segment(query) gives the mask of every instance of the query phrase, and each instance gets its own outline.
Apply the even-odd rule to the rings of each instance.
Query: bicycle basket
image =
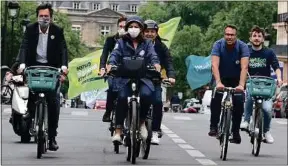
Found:
[[[261,97],[267,99],[267,98],[271,98],[274,96],[276,89],[276,83],[274,79],[267,77],[252,77],[248,79],[246,84],[248,93],[253,97]]]
[[[27,79],[27,83],[30,90],[34,92],[46,92],[55,91],[57,86],[58,81],[60,74],[58,71],[55,71],[47,69],[27,69],[25,72],[25,74]]]

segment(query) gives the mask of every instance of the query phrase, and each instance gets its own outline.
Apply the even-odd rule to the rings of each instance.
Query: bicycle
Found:
[[[145,124],[147,128],[148,133],[148,137],[147,137],[146,141],[142,141],[141,144],[141,149],[142,159],[148,159],[151,145],[152,133],[152,129],[153,113],[153,105],[151,105],[149,110],[147,116],[145,123]],[[163,79],[162,82],[162,84],[169,86],[171,86],[171,84],[169,80],[167,79]],[[159,136],[158,136],[159,138],[162,137],[162,133],[163,132],[159,131]],[[158,79],[158,78],[153,79],[156,81],[160,81],[156,79]]]
[[[6,80],[5,75],[4,77],[1,84],[1,104],[11,104],[12,102],[12,98],[13,94],[14,86],[13,82],[9,81]],[[2,65],[1,70],[5,70],[4,69],[10,72],[14,75],[15,73],[7,66],[3,66]]]
[[[231,130],[232,128],[232,116],[233,106],[232,97],[236,91],[236,88],[228,87],[224,87],[224,89],[222,90],[214,90],[213,98],[214,98],[216,91],[222,91],[227,93],[226,97],[225,98],[222,102],[221,109],[221,113],[220,122],[218,125],[218,134],[217,138],[219,139],[221,150],[220,158],[224,161],[227,159],[228,144],[229,138],[232,132]]]
[[[24,72],[27,79],[28,86],[32,93],[36,94],[37,98],[35,104],[36,102],[35,118],[34,116],[33,127],[33,133],[37,138],[37,159],[41,158],[43,153],[47,152],[48,146],[48,111],[45,93],[53,91],[57,91],[59,88],[57,87],[60,81],[59,82],[60,73],[61,75],[60,69],[48,66],[31,66],[27,68],[26,68]]]
[[[128,97],[128,109],[127,116],[125,120],[124,128],[124,132],[125,136],[124,143],[127,149],[127,153],[126,160],[131,161],[132,165],[136,163],[136,158],[139,156],[142,139],[140,135],[140,107],[139,86],[139,82],[141,78],[154,78],[156,74],[158,79],[161,77],[161,73],[156,71],[153,67],[149,66],[145,66],[144,57],[137,57],[131,56],[133,57],[126,57],[122,59],[122,65],[118,67],[116,66],[112,66],[111,71],[114,71],[116,76],[120,76],[121,77],[130,79],[132,95]]]
[[[269,77],[261,76],[251,76],[247,81],[246,85],[247,87],[247,91],[252,98],[255,109],[253,109],[252,116],[248,129],[248,130],[243,129],[248,133],[250,137],[250,141],[252,145],[252,154],[256,157],[259,155],[261,146],[261,142],[266,140],[263,140],[264,136],[264,131],[263,133],[264,127],[264,119],[262,109],[262,104],[264,100],[268,100],[272,98],[274,96],[276,89],[276,83],[274,79]]]

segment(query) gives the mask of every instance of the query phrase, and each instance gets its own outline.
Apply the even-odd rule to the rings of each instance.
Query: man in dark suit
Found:
[[[36,12],[38,18],[38,22],[28,25],[20,48],[16,63],[12,66],[12,70],[21,73],[26,66],[34,66],[41,65],[54,67],[61,68],[64,74],[67,74],[67,51],[66,42],[64,36],[63,29],[52,23],[53,10],[51,4],[42,4],[37,7]],[[59,91],[47,94],[48,111],[49,113],[48,118],[48,122],[49,150],[56,151],[59,147],[55,139],[57,132],[59,118],[60,106],[60,96]],[[28,105],[29,115],[34,117],[35,111],[35,97],[30,92],[29,96]]]
[[[105,71],[107,60],[109,55],[113,50],[118,39],[125,35],[126,33],[124,29],[126,21],[126,17],[120,17],[117,22],[118,27],[118,31],[115,35],[108,37],[107,38],[104,45],[101,57],[100,58],[100,74],[102,77],[105,73]],[[110,122],[110,117],[113,107],[113,103],[117,96],[117,94],[116,92],[112,92],[111,88],[112,84],[112,80],[110,77],[108,81],[109,87],[109,88],[107,92],[107,96],[106,109],[105,113],[104,113],[102,121],[105,122]]]

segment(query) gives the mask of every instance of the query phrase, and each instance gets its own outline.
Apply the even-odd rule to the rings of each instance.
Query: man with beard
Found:
[[[276,73],[279,87],[282,83],[281,75],[281,71],[279,68],[279,63],[277,58],[274,52],[270,49],[266,47],[263,47],[265,32],[264,34],[264,30],[257,26],[256,26],[254,27],[253,27],[250,33],[250,43],[251,41],[250,55],[249,70],[248,68],[249,73],[252,77],[254,75],[262,76],[271,77],[271,73],[270,69],[272,65],[272,67]],[[274,140],[270,132],[269,133],[272,115],[272,107],[273,103],[271,98],[270,100],[263,101],[262,107],[264,114],[264,132],[265,142],[271,144],[275,141]],[[253,108],[253,103],[252,98],[247,92],[244,117],[244,121],[242,122],[240,127],[244,129],[247,129],[249,124],[250,118],[252,114]]]
[[[241,139],[239,131],[240,127],[241,120],[244,108],[244,88],[246,80],[250,53],[247,45],[242,41],[237,39],[237,28],[232,25],[227,25],[224,30],[224,38],[221,39],[215,42],[211,53],[212,57],[212,70],[214,78],[216,82],[216,89],[220,90],[226,87],[236,87],[237,93],[233,97],[233,114],[232,123],[233,121],[232,130],[232,138],[229,142],[239,144],[241,143]],[[217,136],[218,132],[217,130],[221,112],[221,102],[224,94],[220,92],[216,92],[214,97],[211,101],[211,107],[210,132],[207,134],[210,136]]]
[[[114,36],[108,37],[107,38],[104,45],[101,57],[100,58],[100,73],[99,71],[101,78],[105,73],[107,71],[105,71],[107,60],[109,55],[113,50],[118,39],[120,39],[123,35],[127,34],[126,33],[124,29],[127,17],[120,17],[117,22],[118,28],[118,32]],[[111,120],[110,118],[113,107],[113,103],[116,98],[117,94],[111,90],[111,87],[113,82],[111,78],[108,79],[109,88],[107,92],[107,96],[106,109],[105,113],[104,113],[102,121],[105,122],[110,122]]]

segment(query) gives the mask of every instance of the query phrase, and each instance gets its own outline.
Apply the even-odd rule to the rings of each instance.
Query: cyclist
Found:
[[[124,29],[126,21],[126,18],[124,17],[120,17],[117,22],[118,28],[118,32],[114,35],[110,37],[107,37],[107,38],[104,45],[101,57],[100,58],[100,76],[103,76],[105,73],[106,63],[109,55],[113,50],[118,39],[125,35],[126,33]],[[110,122],[110,118],[113,107],[113,102],[116,98],[117,97],[117,93],[111,91],[112,81],[109,77],[108,84],[109,82],[109,88],[107,92],[107,99],[106,106],[106,110],[103,116],[102,121],[105,122]]]
[[[37,18],[38,16],[38,21],[27,26],[20,48],[16,63],[12,68],[20,73],[22,72],[25,67],[41,65],[54,67],[61,68],[64,74],[68,73],[67,64],[68,59],[67,56],[67,49],[66,42],[64,36],[63,29],[53,23],[52,24],[53,10],[51,4],[47,3],[48,4],[41,4],[37,7],[36,12]],[[49,150],[56,151],[59,147],[57,144],[56,140],[59,117],[60,109],[60,96],[59,91],[52,92],[47,94],[48,112],[49,112],[48,119],[48,128],[49,146]],[[34,116],[35,112],[35,96],[30,92],[28,102],[28,110],[30,116]],[[65,76],[61,76],[62,81]]]
[[[165,68],[168,78],[170,83],[174,84],[175,82],[175,73],[172,62],[172,58],[168,49],[164,43],[162,42],[160,37],[158,33],[159,28],[157,23],[153,20],[147,20],[143,23],[145,23],[144,37],[147,39],[151,39],[154,45],[154,48],[157,54],[160,61],[160,65]],[[160,141],[158,137],[158,132],[162,131],[160,130],[163,113],[162,93],[161,82],[157,83],[155,82],[154,84],[155,90],[153,94],[153,112],[152,131],[153,131],[151,143],[157,145],[161,142]]]
[[[249,67],[248,71],[251,76],[255,75],[262,76],[271,77],[271,73],[270,68],[272,67],[276,73],[279,87],[282,84],[281,73],[278,60],[274,52],[270,49],[266,47],[263,47],[265,33],[263,29],[257,26],[256,26],[251,29],[250,36],[251,47],[249,47],[250,51],[250,58]],[[271,123],[272,113],[272,109],[273,103],[271,98],[270,100],[264,101],[262,106],[264,114],[264,136],[267,143],[272,143],[275,141],[274,140],[270,132],[269,133]],[[244,129],[247,129],[249,124],[250,118],[252,114],[253,108],[253,103],[252,98],[247,92],[246,99],[244,117],[244,121],[242,122],[240,127]]]
[[[244,88],[248,69],[249,58],[250,54],[249,53],[248,46],[243,42],[237,38],[237,28],[232,25],[227,25],[224,30],[224,38],[221,39],[215,42],[211,53],[212,57],[212,70],[214,78],[216,82],[216,88],[221,89],[225,87],[236,87],[236,90],[239,91],[244,92]],[[244,93],[233,96],[233,115],[232,122],[233,120],[232,131],[232,139],[229,141],[232,143],[241,144],[241,139],[239,131],[242,116],[244,108]],[[223,97],[223,93],[216,92],[215,97],[211,101],[210,133],[209,131],[208,136],[217,136],[218,130],[217,132],[221,111],[221,102]]]
[[[136,16],[132,16],[127,18],[125,30],[129,33],[118,40],[116,45],[110,56],[107,67],[107,73],[111,70],[111,65],[116,65],[120,63],[124,57],[129,57],[133,55],[144,58],[147,64],[151,64],[155,66],[156,70],[160,72],[159,60],[156,54],[151,41],[143,38],[144,23],[141,17]],[[112,141],[121,143],[122,126],[123,126],[126,113],[124,113],[128,110],[128,106],[127,97],[131,94],[129,82],[131,80],[119,77],[115,79],[115,83],[112,88],[118,90],[117,106],[116,111],[116,128],[114,136],[112,137]],[[145,125],[145,121],[149,108],[151,104],[151,95],[155,88],[151,80],[144,78],[142,78],[140,82],[140,89],[139,89],[141,109],[140,112],[140,121],[141,125],[140,130],[140,134],[143,140],[147,140],[148,133]]]

